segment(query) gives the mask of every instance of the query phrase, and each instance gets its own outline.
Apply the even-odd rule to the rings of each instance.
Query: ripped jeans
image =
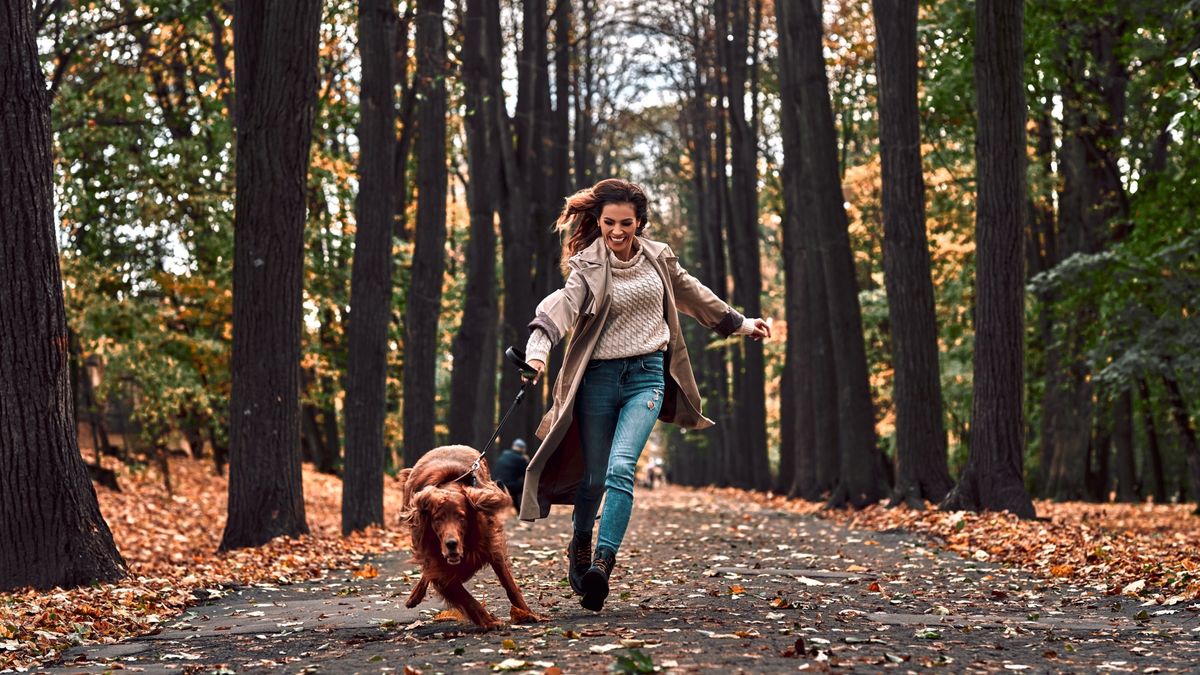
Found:
[[[578,421],[586,467],[585,476],[576,495],[573,519],[575,532],[589,540],[601,497],[605,496],[596,548],[605,547],[616,553],[624,536],[631,514],[636,465],[660,412],[664,387],[664,352],[658,351],[649,354],[619,359],[589,361],[579,390],[574,414]]]

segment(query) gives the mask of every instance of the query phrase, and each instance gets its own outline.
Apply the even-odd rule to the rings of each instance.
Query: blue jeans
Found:
[[[601,498],[605,497],[596,549],[603,547],[616,552],[624,536],[631,514],[636,466],[660,411],[664,388],[663,351],[620,359],[590,361],[579,389],[574,413],[579,425],[586,468],[584,479],[576,495],[573,519],[576,534],[589,539]]]

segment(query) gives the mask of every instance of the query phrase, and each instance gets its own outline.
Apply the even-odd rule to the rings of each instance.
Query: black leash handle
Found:
[[[490,450],[504,425],[512,413],[524,398],[527,390],[533,384],[532,380],[539,372],[525,361],[523,350],[516,347],[509,347],[505,353],[506,357],[518,367],[522,375],[522,382],[521,387],[512,404],[501,419],[498,425],[489,438],[486,445],[468,471],[454,481],[460,481],[468,476],[472,477],[471,484],[474,484],[474,472],[479,468],[486,453]]]

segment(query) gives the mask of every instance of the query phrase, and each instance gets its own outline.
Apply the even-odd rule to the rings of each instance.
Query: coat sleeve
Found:
[[[527,326],[532,331],[538,329],[542,330],[550,340],[552,346],[558,343],[571,329],[587,301],[589,293],[586,283],[578,272],[572,271],[569,275],[563,288],[555,291],[543,299],[537,306],[534,319]]]
[[[670,275],[677,309],[694,318],[703,325],[725,337],[732,335],[743,323],[744,319],[743,315],[723,301],[710,289],[696,279],[680,266],[677,258],[669,248],[666,252],[665,262]]]

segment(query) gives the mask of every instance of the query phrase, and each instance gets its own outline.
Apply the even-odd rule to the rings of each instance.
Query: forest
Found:
[[[711,429],[691,432],[660,423],[642,461],[661,459],[672,484],[733,488],[850,509],[878,505],[1044,516],[1044,502],[1200,504],[1200,226],[1200,3],[1195,0],[978,0],[968,3],[903,0],[399,0],[139,0],[3,0],[0,16],[0,212],[0,589],[67,587],[127,574],[95,495],[148,472],[172,495],[182,462],[228,478],[221,552],[309,534],[301,467],[337,479],[342,535],[395,521],[384,509],[386,482],[433,447],[458,442],[482,449],[522,382],[502,353],[526,342],[537,301],[564,284],[556,219],[567,195],[611,176],[638,182],[652,200],[646,237],[669,244],[689,272],[748,317],[771,317],[774,337],[763,342],[724,339],[685,317],[681,320]],[[533,389],[502,431],[499,447],[533,434],[551,401],[552,376]]]

